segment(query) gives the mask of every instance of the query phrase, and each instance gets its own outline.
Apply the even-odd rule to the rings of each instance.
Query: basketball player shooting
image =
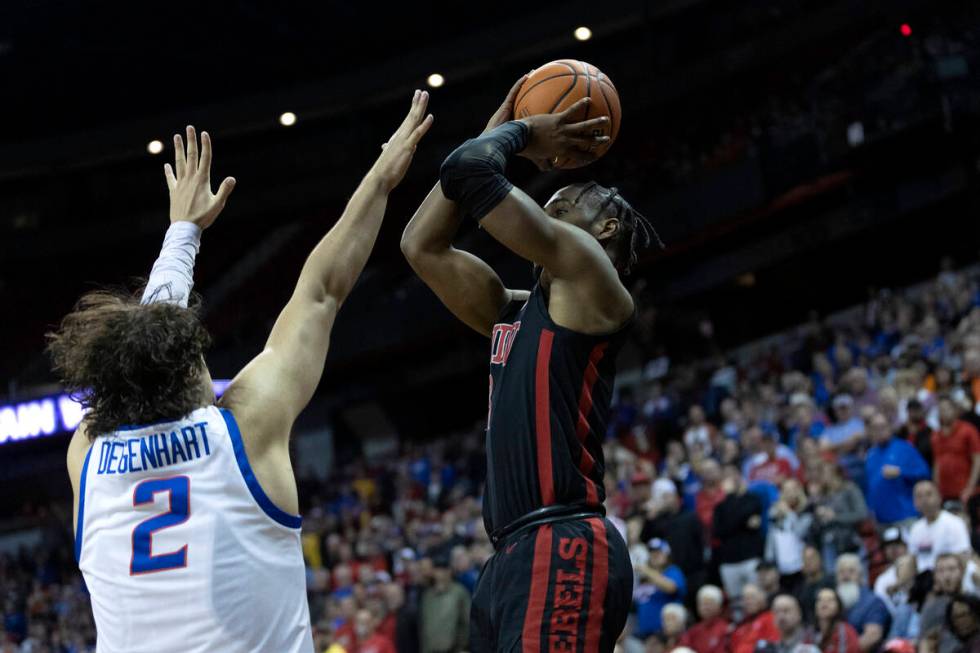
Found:
[[[587,164],[594,148],[606,142],[604,117],[573,123],[587,97],[562,112],[510,121],[522,79],[517,82],[480,137],[467,141],[444,160],[437,183],[405,229],[401,247],[414,270],[460,320],[491,339],[490,404],[486,439],[488,468],[482,516],[496,550],[478,581],[472,604],[471,651],[612,651],[630,609],[633,575],[626,544],[604,514],[603,457],[602,444],[609,417],[616,355],[623,343],[635,311],[633,300],[620,278],[636,260],[638,246],[648,244],[654,231],[617,191],[592,183],[562,187],[542,208],[504,177],[505,164],[515,155],[527,157],[544,170],[561,160]],[[478,258],[451,245],[464,218],[472,219],[507,248],[535,264],[537,281],[530,292],[505,288],[493,270]]]
[[[210,182],[211,143],[204,132],[199,151],[195,131],[188,126],[186,154],[180,136],[175,136],[176,166],[167,166],[171,226],[142,298],[97,291],[84,296],[50,339],[49,350],[66,387],[80,398],[88,413],[70,443],[67,462],[75,499],[76,557],[91,595],[100,653],[313,652],[300,534],[297,490],[290,463],[288,444],[292,425],[312,396],[322,376],[333,320],[367,261],[382,222],[388,196],[407,171],[417,145],[433,122],[426,114],[428,94],[416,92],[409,112],[353,195],[340,219],[308,256],[292,296],[276,321],[263,351],[238,373],[217,406],[203,355],[210,340],[193,305],[188,306],[200,233],[217,219],[235,183],[229,177],[213,195]]]

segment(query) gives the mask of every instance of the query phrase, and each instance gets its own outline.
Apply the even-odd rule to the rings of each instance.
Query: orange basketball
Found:
[[[572,116],[576,122],[601,116],[608,116],[610,120],[605,129],[599,128],[596,135],[609,135],[610,141],[593,147],[592,151],[599,157],[603,156],[618,136],[621,120],[621,108],[618,93],[611,80],[595,66],[578,60],[564,59],[548,63],[532,71],[518,93],[515,105],[515,118],[523,118],[531,115],[560,112],[585,96],[591,97],[591,103],[577,116]],[[566,168],[578,167],[573,160],[559,160],[555,167]]]

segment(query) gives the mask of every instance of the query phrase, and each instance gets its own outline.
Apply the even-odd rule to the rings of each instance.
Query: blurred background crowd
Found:
[[[621,644],[624,651],[670,651],[681,645],[702,653],[798,650],[842,651],[915,650],[916,644],[944,653],[969,649],[980,640],[977,557],[980,465],[980,269],[945,270],[929,282],[907,289],[880,291],[860,306],[675,371],[668,363],[650,366],[632,383],[619,387],[605,450],[607,511],[630,546],[635,576],[634,610]],[[479,513],[485,464],[480,426],[370,460],[358,455],[342,461],[326,482],[301,477],[308,590],[318,645],[323,651],[467,651],[469,600],[483,564],[493,552]],[[61,505],[24,508],[46,526],[42,546],[0,558],[7,651],[85,651],[95,636],[84,587],[71,558],[69,515]]]

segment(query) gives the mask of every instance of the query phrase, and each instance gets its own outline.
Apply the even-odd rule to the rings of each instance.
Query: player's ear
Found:
[[[598,220],[593,230],[597,239],[601,242],[603,242],[615,237],[618,233],[620,228],[620,221],[614,217],[609,217]]]

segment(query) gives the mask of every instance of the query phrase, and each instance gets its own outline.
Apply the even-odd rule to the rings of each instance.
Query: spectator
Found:
[[[916,482],[930,478],[930,470],[917,450],[906,441],[893,434],[887,420],[883,414],[875,413],[868,425],[868,431],[872,444],[866,458],[866,474],[868,486],[868,504],[881,526],[904,526],[916,516],[913,495],[913,490]]]
[[[953,633],[961,644],[960,650],[966,653],[977,653],[980,649],[980,599],[974,596],[959,594],[952,596],[946,615],[946,627],[949,632]]]
[[[826,427],[825,423],[816,417],[816,408],[812,399],[804,393],[792,399],[792,419],[788,433],[788,444],[791,449],[796,449],[800,440],[804,438],[817,439],[822,435]]]
[[[779,571],[780,586],[784,592],[794,593],[802,581],[803,557],[805,542],[812,528],[813,518],[802,484],[793,477],[782,483],[780,498],[769,511],[769,527],[766,540],[765,559],[774,563]]]
[[[687,622],[687,612],[683,605],[676,603],[669,603],[664,605],[661,611],[662,633],[662,637],[666,650],[671,651],[675,649],[679,642],[686,628]]]
[[[860,448],[864,440],[864,422],[854,409],[854,399],[849,394],[841,394],[836,396],[831,404],[834,410],[835,422],[825,429],[820,439],[821,446],[839,455],[855,454]]]
[[[780,593],[780,576],[778,570],[775,565],[763,559],[756,568],[756,585],[765,593],[767,605],[771,604],[772,600]]]
[[[339,601],[339,613],[340,619],[335,629],[334,640],[347,651],[356,651],[358,643],[356,627],[357,599],[352,595],[350,587],[346,587],[340,591],[342,594],[335,592],[335,596],[342,596]]]
[[[818,592],[822,589],[834,587],[835,583],[833,577],[826,573],[819,549],[811,545],[806,545],[803,551],[803,581],[798,592],[798,596],[806,623],[814,623],[814,612]]]
[[[751,583],[744,585],[741,601],[744,617],[731,635],[730,644],[730,653],[752,653],[755,649],[757,643],[761,641],[778,641],[780,634],[776,627],[772,613],[766,609],[766,597],[762,590],[756,585]]]
[[[357,653],[395,653],[396,650],[392,641],[383,634],[377,631],[378,621],[369,610],[362,609],[357,612],[355,619],[358,642]]]
[[[941,554],[936,561],[933,577],[933,591],[921,609],[920,635],[927,636],[938,633],[938,646],[937,653],[954,653],[960,649],[960,643],[952,630],[946,627],[947,610],[954,595],[958,594],[962,585],[965,571],[963,561],[955,554]]]
[[[448,556],[438,555],[432,559],[433,571],[433,584],[422,594],[420,618],[420,653],[437,653],[468,651],[470,598],[466,589],[452,578]]]
[[[725,498],[726,494],[722,487],[722,478],[721,467],[715,459],[708,458],[701,463],[698,472],[702,482],[702,486],[696,497],[695,506],[695,511],[702,527],[703,540],[713,549],[717,547],[717,543],[713,535],[713,516],[715,507]]]
[[[671,564],[671,547],[665,540],[654,538],[648,542],[649,559],[647,564],[641,566],[635,570],[638,582],[634,595],[637,613],[636,637],[643,639],[662,632],[661,614],[664,604],[682,602],[686,592],[686,584],[684,574],[677,565]]]
[[[779,635],[779,639],[771,644],[774,644],[761,649],[767,652],[776,653],[801,653],[812,650],[812,635],[803,625],[801,607],[796,597],[789,594],[780,594],[774,600],[772,606],[772,612]]]
[[[760,529],[762,522],[762,501],[755,495],[748,492],[745,481],[735,466],[725,466],[722,487],[726,494],[725,499],[714,508],[713,531],[720,541],[717,553],[720,574],[726,594],[730,597],[740,597],[744,586],[755,579],[755,571],[763,552],[764,542]]]
[[[393,640],[398,653],[417,653],[419,649],[418,617],[418,604],[413,604],[406,600],[406,592],[399,583],[392,582],[385,585],[383,591],[383,596],[388,614],[380,630]]]
[[[858,633],[848,622],[844,617],[845,611],[841,599],[835,590],[831,588],[825,588],[818,591],[815,609],[817,632],[819,647],[822,653],[862,653]]]
[[[696,452],[704,457],[709,456],[713,453],[718,437],[717,429],[707,421],[704,409],[699,405],[695,404],[690,407],[688,415],[688,425],[683,438],[684,444],[692,456]]]
[[[462,545],[457,545],[452,548],[451,555],[451,564],[456,581],[463,585],[472,596],[479,576],[479,569],[473,564],[468,549]]]
[[[854,401],[850,395],[843,394],[835,397],[832,404],[836,420],[834,424],[825,429],[820,440],[822,448],[835,454],[849,477],[860,485],[863,479],[864,467],[861,453],[865,442],[865,426],[863,420],[854,412]]]
[[[933,479],[936,484],[943,499],[958,499],[966,505],[975,492],[980,471],[980,434],[972,424],[958,418],[959,410],[952,398],[944,395],[939,401],[939,411],[940,427],[932,434],[931,443],[934,459]]]
[[[965,553],[970,551],[970,538],[966,525],[963,520],[941,508],[941,497],[935,484],[930,481],[921,481],[914,487],[914,499],[916,508],[922,517],[913,524],[909,536],[909,547],[916,558],[918,573],[933,569],[938,556],[945,553]]]
[[[910,399],[907,404],[907,421],[899,430],[897,435],[908,442],[916,448],[931,471],[933,464],[933,456],[931,443],[932,429],[928,424],[926,418],[926,412],[921,402],[917,399]]]
[[[836,591],[847,613],[847,620],[858,634],[861,651],[865,652],[876,651],[889,631],[891,617],[883,601],[862,582],[862,571],[860,558],[853,554],[842,554],[837,562],[836,578],[837,582]]]
[[[730,624],[722,613],[723,605],[723,593],[719,587],[712,585],[705,585],[697,592],[697,610],[701,620],[686,631],[681,638],[678,644],[691,648],[697,653],[728,653],[728,635]]]
[[[778,434],[774,432],[762,432],[761,452],[757,454],[748,462],[746,475],[749,481],[767,481],[777,486],[787,479],[796,477],[799,462],[795,455],[786,447],[778,443]]]
[[[650,513],[641,533],[641,540],[648,542],[655,538],[666,541],[669,545],[672,559],[682,571],[688,585],[692,587],[697,587],[704,583],[704,548],[701,525],[696,515],[692,512],[682,511],[681,502],[675,487],[672,483],[666,483],[655,508]]]
[[[867,516],[867,507],[862,493],[856,484],[843,478],[841,468],[833,462],[826,461],[821,466],[822,483],[819,485],[820,493],[815,499],[816,534],[821,545],[821,551],[825,567],[828,573],[833,573],[838,555],[859,551],[862,545],[856,529]]]
[[[908,551],[900,530],[896,527],[890,527],[885,530],[882,536],[882,548],[889,567],[876,578],[874,586],[875,594],[879,596],[894,617],[899,606],[908,602],[908,595],[916,576],[915,570],[914,557],[908,555]]]

